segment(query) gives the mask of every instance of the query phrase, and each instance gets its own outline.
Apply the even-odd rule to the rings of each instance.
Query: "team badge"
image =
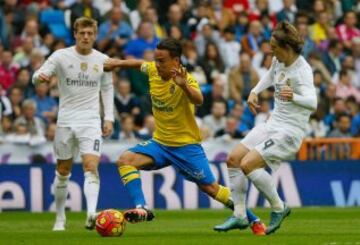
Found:
[[[93,71],[97,73],[98,71],[99,73],[99,68],[98,64],[95,64],[93,68]]]
[[[175,92],[175,84],[173,84],[171,85],[169,90],[170,94],[174,94]]]
[[[82,63],[81,62],[80,67],[82,71],[86,71],[88,67],[88,64],[86,63]]]
[[[282,72],[279,76],[278,81],[279,84],[285,77],[285,74],[283,73]]]
[[[289,86],[291,86],[291,80],[288,78],[286,81],[286,85]]]

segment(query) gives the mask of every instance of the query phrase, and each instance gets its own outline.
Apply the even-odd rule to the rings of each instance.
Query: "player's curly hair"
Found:
[[[97,28],[98,22],[95,20],[91,18],[87,17],[80,17],[75,20],[73,27],[74,27],[74,31],[77,32],[80,27],[84,28],[85,27],[93,27],[95,32],[97,32]]]
[[[293,49],[295,53],[300,54],[302,50],[304,44],[304,40],[293,25],[286,21],[282,21],[284,22],[279,22],[276,26],[272,34],[274,38],[279,44],[279,45],[283,47],[288,46],[292,49]]]
[[[172,58],[178,57],[180,58],[182,54],[182,47],[181,43],[177,40],[173,38],[166,38],[159,42],[157,46],[157,49],[164,50],[168,50]]]

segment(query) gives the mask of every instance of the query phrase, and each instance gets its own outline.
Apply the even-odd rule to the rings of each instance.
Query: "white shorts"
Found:
[[[102,138],[102,133],[100,128],[92,127],[57,127],[55,134],[54,145],[54,149],[56,158],[60,160],[65,160],[75,158],[80,151],[80,155],[89,154],[100,156],[101,152]]]
[[[295,135],[282,131],[271,129],[264,123],[257,126],[251,130],[241,142],[242,144],[250,150],[254,149],[259,152],[268,166],[273,170],[277,170],[281,162],[295,159],[296,155],[299,150],[301,146],[302,140],[302,136]]]

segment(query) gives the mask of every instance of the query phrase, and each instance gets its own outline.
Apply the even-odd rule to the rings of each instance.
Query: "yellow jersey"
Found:
[[[156,128],[153,137],[154,140],[166,146],[183,146],[183,145],[199,143],[201,140],[200,131],[195,120],[195,105],[191,103],[184,91],[171,79],[165,82],[158,74],[155,62],[144,62],[141,67],[141,71],[149,76],[149,81],[150,93],[152,104],[153,115],[155,119],[155,124]],[[187,72],[187,80],[189,85],[199,91],[201,91],[196,80]]]

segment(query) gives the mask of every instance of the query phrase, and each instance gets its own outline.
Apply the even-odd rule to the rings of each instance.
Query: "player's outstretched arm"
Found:
[[[125,68],[125,69],[130,68],[139,69],[140,71],[141,66],[144,61],[143,60],[131,59],[125,60],[113,58],[108,58],[104,63],[104,71],[111,71],[117,68]]]

